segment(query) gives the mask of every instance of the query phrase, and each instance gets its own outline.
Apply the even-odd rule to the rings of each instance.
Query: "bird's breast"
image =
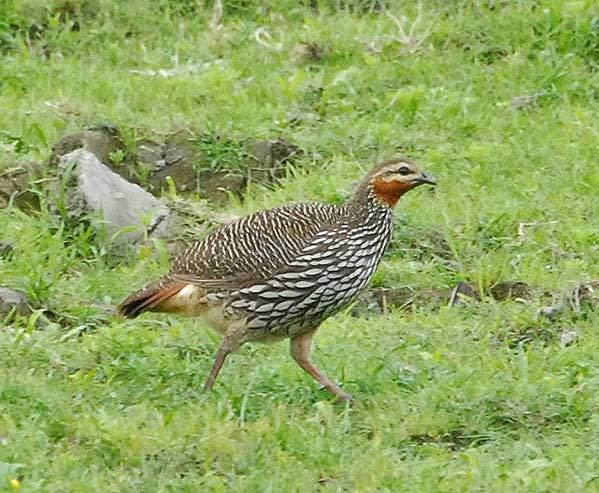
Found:
[[[376,224],[329,241],[330,238],[323,238],[321,245],[315,243],[317,247],[305,249],[304,253],[289,264],[286,269],[271,278],[244,288],[234,293],[229,304],[231,309],[245,312],[248,316],[248,328],[278,331],[285,331],[289,334],[309,328],[313,328],[325,319],[351,302],[370,280],[388,243],[390,229],[384,224]]]

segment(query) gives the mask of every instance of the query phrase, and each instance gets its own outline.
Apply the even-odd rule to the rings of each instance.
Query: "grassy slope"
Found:
[[[306,149],[305,168],[273,191],[255,190],[237,212],[244,213],[293,200],[340,200],[370,162],[402,152],[419,158],[441,183],[436,193],[417,192],[401,201],[395,245],[378,273],[376,283],[438,289],[466,279],[485,288],[500,280],[523,280],[540,291],[558,291],[599,276],[599,167],[597,161],[599,92],[597,8],[591,2],[427,2],[419,34],[430,24],[431,32],[419,52],[409,53],[383,36],[397,34],[388,16],[325,10],[320,16],[289,1],[270,11],[254,7],[260,2],[229,2],[218,34],[205,29],[211,12],[196,11],[196,2],[85,1],[78,33],[67,29],[74,15],[64,19],[41,7],[47,2],[6,2],[1,20],[0,166],[7,167],[18,158],[45,158],[52,143],[68,131],[105,120],[118,125],[132,143],[137,133],[190,126],[233,138],[285,136]],[[46,214],[31,218],[10,210],[0,212],[0,233],[15,243],[16,255],[0,262],[1,283],[22,289],[40,303],[68,316],[72,323],[35,330],[33,320],[21,320],[0,333],[0,490],[10,488],[8,479],[23,474],[22,491],[508,491],[599,491],[599,355],[598,313],[564,314],[555,324],[534,320],[540,298],[528,304],[485,302],[475,305],[356,319],[344,313],[326,322],[317,339],[316,360],[359,399],[353,409],[336,408],[288,358],[286,345],[246,347],[228,362],[212,396],[198,392],[217,344],[215,337],[192,322],[150,316],[131,322],[102,319],[91,303],[112,303],[168,266],[166,256],[145,251],[125,265],[89,244],[86,234],[57,229]],[[132,74],[128,70],[171,68],[176,53],[181,64],[222,61],[195,74],[166,79]],[[308,63],[296,58],[294,47],[303,40],[328,47],[324,60]],[[41,40],[30,42],[8,25],[27,26],[33,18],[45,28]],[[283,51],[269,50],[254,42],[253,32],[264,25]],[[522,112],[511,109],[512,97],[543,92],[536,105]],[[578,343],[562,348],[558,335],[564,329],[578,332]],[[62,337],[77,326],[97,327],[79,337]],[[524,222],[542,222],[519,238],[518,224]],[[415,17],[415,2],[393,12]],[[289,113],[305,116],[297,126],[289,125]],[[23,464],[18,471],[2,475],[8,464]],[[45,44],[51,55],[45,61],[40,54]],[[517,343],[522,332],[530,334],[526,343]],[[365,49],[373,41],[381,52]]]

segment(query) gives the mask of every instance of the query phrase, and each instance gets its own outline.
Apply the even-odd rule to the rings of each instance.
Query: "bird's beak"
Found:
[[[424,172],[422,172],[419,176],[414,179],[415,183],[420,184],[429,184],[434,186],[436,185],[436,181],[434,177]]]

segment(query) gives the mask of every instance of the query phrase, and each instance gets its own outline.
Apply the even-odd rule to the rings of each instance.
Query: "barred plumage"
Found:
[[[206,385],[207,389],[211,388],[226,356],[247,341],[264,341],[290,337],[292,357],[310,374],[343,401],[350,397],[317,369],[309,360],[310,339],[321,322],[350,303],[371,278],[389,242],[392,231],[392,209],[401,195],[422,183],[435,184],[433,180],[419,169],[417,164],[407,159],[395,159],[381,164],[368,174],[358,188],[352,200],[341,206],[316,203],[300,203],[262,211],[220,228],[203,240],[194,244],[175,260],[170,273],[159,281],[130,296],[119,306],[119,311],[126,316],[134,317],[147,310],[179,313],[204,317],[225,336]]]

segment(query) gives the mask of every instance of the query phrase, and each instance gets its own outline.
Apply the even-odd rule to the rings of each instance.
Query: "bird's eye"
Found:
[[[407,175],[411,174],[412,172],[410,168],[406,166],[401,166],[398,171],[400,175],[406,176]]]

